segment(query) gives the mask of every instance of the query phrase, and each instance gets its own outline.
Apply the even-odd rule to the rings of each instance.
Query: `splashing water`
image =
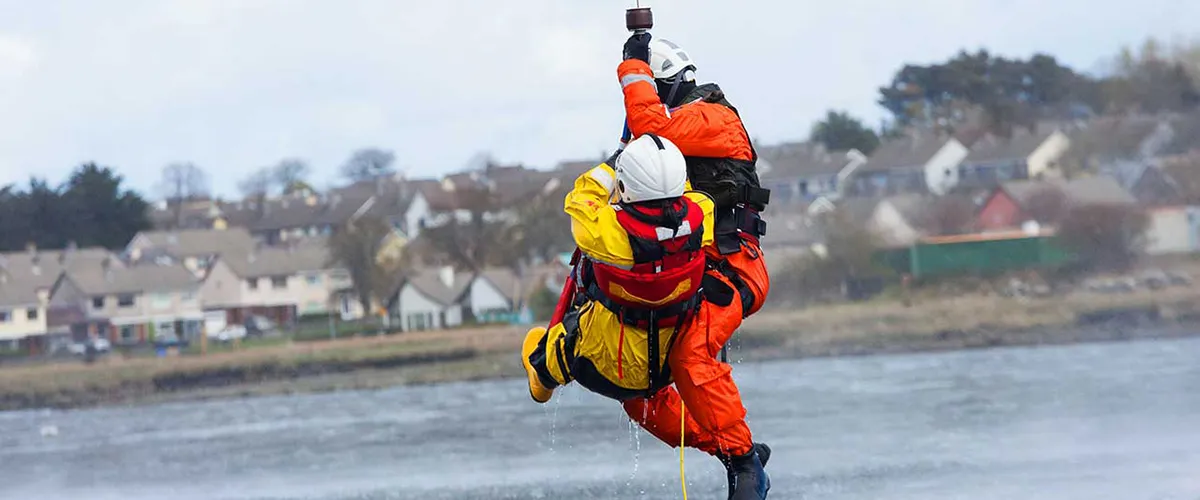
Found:
[[[631,486],[636,477],[639,470],[640,458],[640,427],[631,419],[627,419],[629,427],[631,445],[633,443],[634,451],[634,466],[631,475],[627,481],[625,486]]]
[[[556,426],[559,408],[561,405],[561,396],[554,399],[553,410],[550,416],[550,449],[552,453],[555,451],[556,439]],[[551,410],[544,410],[548,412]]]

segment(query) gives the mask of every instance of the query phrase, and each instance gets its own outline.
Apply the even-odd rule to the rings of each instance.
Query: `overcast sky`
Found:
[[[434,0],[0,0],[0,183],[23,182],[32,174],[59,181],[78,163],[94,161],[117,168],[135,187],[153,196],[161,167],[171,161],[191,161],[209,171],[218,194],[234,195],[237,180],[251,170],[291,156],[311,161],[318,186],[334,180],[336,167],[358,146],[392,148],[409,176],[433,176],[460,168],[482,150],[504,161],[548,168],[561,159],[594,157],[615,144],[623,112],[615,70],[624,38],[622,0]],[[827,107],[846,109],[876,124],[884,114],[874,103],[877,89],[904,63],[941,61],[966,46],[1018,57],[1045,50],[1076,68],[1091,70],[1120,47],[1152,36],[1200,36],[1200,2],[1189,0],[659,0],[654,3],[658,35],[684,45],[698,62],[700,80],[720,82],[743,114],[753,136],[769,142],[801,138]]]

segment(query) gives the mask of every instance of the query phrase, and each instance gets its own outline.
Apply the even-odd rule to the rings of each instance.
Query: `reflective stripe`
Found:
[[[609,172],[609,170],[601,166],[596,166],[587,173],[592,179],[596,181],[608,191],[610,192],[613,190],[614,182],[614,178]]]
[[[653,85],[654,81],[652,77],[642,74],[630,74],[621,78],[621,82],[622,88],[626,87],[632,84],[637,82],[642,81],[649,83]]]

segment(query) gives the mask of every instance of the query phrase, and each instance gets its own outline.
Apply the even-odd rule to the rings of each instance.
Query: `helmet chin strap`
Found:
[[[665,104],[669,107],[674,107],[674,101],[679,89],[683,82],[682,73],[673,78],[673,81],[669,81],[671,84],[671,88],[663,102]]]

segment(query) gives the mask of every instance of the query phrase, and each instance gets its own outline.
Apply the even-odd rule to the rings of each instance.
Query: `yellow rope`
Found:
[[[683,499],[687,500],[687,495],[684,460],[684,456],[686,433],[686,417],[685,415],[686,407],[681,398],[681,440],[679,450],[680,448],[680,467],[681,485],[683,493]]]

